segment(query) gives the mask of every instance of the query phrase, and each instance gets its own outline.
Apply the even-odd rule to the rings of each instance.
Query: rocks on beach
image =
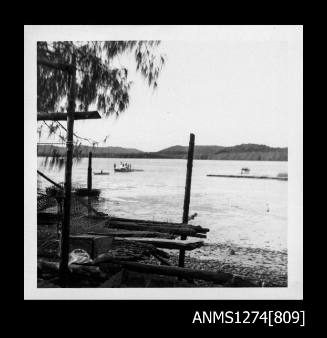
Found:
[[[287,287],[287,251],[276,251],[259,248],[239,247],[235,245],[231,246],[230,243],[221,243],[219,244],[209,244],[201,248],[192,251],[188,251],[185,258],[185,267],[200,270],[204,270],[228,273],[233,275],[233,278],[223,285],[201,280],[195,280],[191,283],[179,281],[177,278],[164,276],[152,275],[150,277],[145,274],[124,273],[124,279],[120,282],[121,276],[117,275],[114,279],[107,283],[105,278],[98,281],[85,280],[79,287],[85,287],[87,282],[87,287],[130,287],[130,283],[136,287],[250,287],[254,284],[258,287]],[[54,279],[47,275],[47,271],[45,271],[39,276],[38,283],[38,287],[55,287],[56,283]],[[164,250],[169,256],[166,261],[173,266],[178,266],[179,253],[175,250]],[[151,255],[146,255],[146,258],[141,255],[138,260],[140,263],[155,264],[163,264],[158,259]],[[123,284],[118,286],[119,282]]]

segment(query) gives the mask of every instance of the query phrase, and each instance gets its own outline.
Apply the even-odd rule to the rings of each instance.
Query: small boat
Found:
[[[243,167],[241,170],[241,176],[243,173],[248,174],[250,171],[250,169],[246,167]]]
[[[114,166],[114,172],[130,172],[134,171],[132,169],[132,165],[127,163],[122,163],[122,161],[118,167],[115,163]]]
[[[122,161],[118,167],[115,163],[114,166],[114,172],[120,172],[125,173],[130,172],[141,171],[145,171],[142,169],[136,169],[132,168],[132,164],[128,163],[122,163]]]
[[[114,168],[114,171],[117,172],[125,172],[123,173],[132,172],[141,172],[145,170],[141,169],[135,169],[123,167],[124,168]]]

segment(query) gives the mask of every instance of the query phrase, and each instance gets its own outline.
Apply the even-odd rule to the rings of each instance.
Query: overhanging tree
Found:
[[[69,242],[70,207],[72,157],[73,157],[73,129],[75,108],[82,110],[87,110],[91,104],[95,104],[99,112],[104,116],[114,115],[118,116],[127,109],[130,101],[129,93],[131,85],[127,68],[115,66],[113,61],[117,56],[127,52],[134,54],[137,69],[147,81],[149,87],[156,88],[159,74],[165,61],[164,56],[154,53],[160,41],[102,41],[80,42],[60,41],[58,42],[38,42],[37,47],[38,66],[37,71],[37,112],[50,113],[67,110],[67,136],[66,140],[67,150],[65,173],[65,191],[64,216],[62,234],[62,246],[60,267],[61,275],[65,276],[67,271]],[[53,124],[48,127],[52,133],[58,130]]]
[[[151,88],[156,88],[159,74],[165,60],[163,54],[157,55],[156,50],[161,41],[94,41],[90,42],[38,42],[37,47],[38,59],[70,66],[74,55],[76,59],[76,96],[79,110],[87,110],[91,104],[96,104],[99,112],[106,116],[114,114],[117,116],[127,109],[130,100],[129,93],[131,85],[127,68],[114,66],[113,60],[118,56],[124,53],[134,54],[136,68],[144,77]],[[68,104],[67,99],[69,88],[69,72],[64,71],[39,65],[37,75],[38,90],[37,95],[37,108],[39,112],[53,112],[57,110],[62,110],[64,106]]]
[[[129,72],[127,68],[115,66],[115,58],[128,52],[135,61],[136,68],[146,80],[150,88],[156,89],[159,74],[165,62],[165,56],[157,53],[157,48],[161,41],[102,41],[80,42],[58,41],[60,42],[38,42],[37,47],[38,60],[43,60],[42,64],[38,63],[37,72],[37,112],[48,112],[65,111],[68,107],[68,96],[70,85],[69,65],[71,65],[73,56],[76,61],[76,106],[78,110],[88,110],[90,105],[95,105],[100,113],[104,116],[114,115],[118,116],[127,109],[130,101],[129,93],[132,83],[129,79]],[[50,134],[59,132],[62,128],[56,122],[48,125]],[[59,68],[46,67],[47,63],[57,63]],[[43,130],[41,124],[39,131]],[[87,141],[94,143],[92,139]]]

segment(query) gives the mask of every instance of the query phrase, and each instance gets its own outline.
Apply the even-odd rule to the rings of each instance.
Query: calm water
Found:
[[[242,167],[249,167],[252,175],[270,175],[275,176],[281,172],[287,172],[287,162],[195,160],[193,166],[190,211],[190,215],[197,212],[198,216],[189,223],[210,228],[207,241],[215,243],[224,243],[228,242],[243,246],[266,248],[277,250],[285,250],[287,246],[287,181],[209,177],[205,174],[239,174]],[[109,171],[111,175],[105,176],[93,175],[93,187],[101,189],[100,199],[96,206],[98,210],[123,217],[181,222],[182,217],[186,170],[186,160],[158,159],[121,159],[132,163],[133,168],[143,169],[145,172],[119,173],[113,173],[113,163],[120,163],[119,159],[93,158],[93,171]],[[88,159],[86,158],[73,165],[73,183],[86,187]],[[64,181],[64,170],[49,169],[43,166],[44,158],[38,158],[38,168],[55,181],[60,182]]]

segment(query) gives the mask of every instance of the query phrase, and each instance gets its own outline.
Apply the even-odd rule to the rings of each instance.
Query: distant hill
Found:
[[[270,147],[265,145],[253,144],[242,144],[230,147],[216,146],[196,145],[194,151],[194,159],[200,159],[204,160],[208,159],[221,160],[252,160],[275,161],[288,161],[288,149],[286,148]],[[100,147],[80,146],[80,157],[87,157],[89,152],[92,151],[94,157],[127,158],[170,158],[183,159],[187,158],[188,147],[177,145],[155,152],[146,152],[133,148],[111,147]],[[53,152],[55,152],[63,157],[66,152],[64,147],[60,147],[49,145],[39,145],[37,154],[40,156],[52,156]]]
[[[132,148],[114,147],[94,147],[81,145],[80,148],[81,153],[80,154],[81,157],[87,157],[91,150],[94,157],[119,157],[113,155],[139,154],[144,153],[137,149]],[[38,156],[50,156],[55,150],[59,155],[64,156],[66,152],[65,147],[61,146],[43,145],[39,145],[37,150]]]
[[[194,156],[195,158],[199,158],[205,156],[210,156],[224,148],[225,147],[219,146],[212,146],[200,145],[196,145],[194,149]],[[177,145],[158,151],[158,154],[162,154],[174,156],[177,155],[183,155],[183,156],[187,155],[188,151],[188,146],[183,146]]]
[[[267,161],[271,160],[276,161],[288,161],[288,148],[275,148],[264,145],[252,144],[240,144],[242,145],[231,146],[233,147],[213,146],[207,146],[195,145],[194,154],[194,159],[204,159],[227,160],[262,160]],[[162,150],[157,153],[162,156],[166,156],[170,158],[187,158],[188,147],[184,146],[177,145]]]

